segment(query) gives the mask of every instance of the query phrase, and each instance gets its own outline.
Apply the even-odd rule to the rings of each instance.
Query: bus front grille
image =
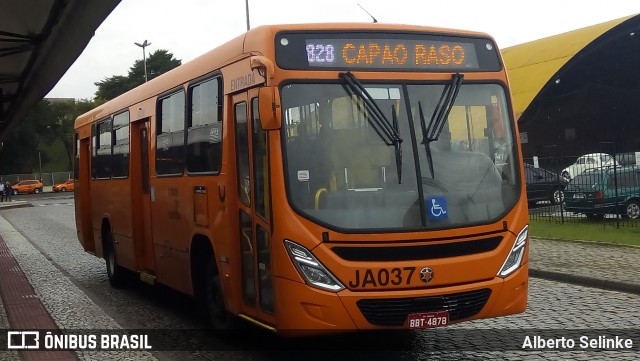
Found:
[[[450,321],[454,321],[464,319],[472,316],[478,313],[483,308],[491,293],[491,289],[482,289],[478,290],[445,295],[423,297],[405,298],[379,299],[363,299],[356,302],[360,310],[369,323],[380,326],[403,326],[409,314],[439,311],[449,311],[449,315]]]
[[[495,250],[500,244],[503,238],[499,236],[495,237],[466,241],[440,244],[435,244],[404,246],[394,246],[376,247],[353,245],[331,247],[332,251],[341,258],[348,261],[373,262],[393,262],[415,260],[423,260],[456,257],[484,253]]]

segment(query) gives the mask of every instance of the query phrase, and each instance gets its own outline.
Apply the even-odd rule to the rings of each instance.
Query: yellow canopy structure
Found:
[[[513,100],[515,114],[518,119],[547,83],[554,78],[554,75],[578,53],[588,45],[601,36],[618,25],[635,16],[633,15],[561,34],[502,49],[502,54],[508,74]]]

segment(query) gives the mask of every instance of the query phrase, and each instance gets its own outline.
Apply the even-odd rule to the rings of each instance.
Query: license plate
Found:
[[[585,197],[585,195],[583,194],[574,194],[573,197],[575,199],[584,199]]]
[[[420,329],[440,327],[447,326],[449,323],[449,311],[440,311],[438,312],[433,312],[421,313],[409,314],[407,318],[407,322],[406,326],[410,329]]]

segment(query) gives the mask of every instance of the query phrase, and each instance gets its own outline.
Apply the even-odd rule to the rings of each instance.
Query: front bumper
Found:
[[[526,262],[516,271],[507,278],[496,277],[490,280],[460,285],[424,289],[389,291],[368,291],[356,292],[346,289],[337,293],[326,292],[292,280],[275,277],[275,286],[283,296],[276,300],[277,308],[277,328],[290,335],[314,334],[338,332],[348,332],[358,330],[403,328],[404,321],[409,313],[431,312],[442,306],[449,310],[452,323],[476,319],[487,318],[520,313],[526,310],[528,290],[528,266]],[[482,293],[488,293],[486,301],[482,299]]]

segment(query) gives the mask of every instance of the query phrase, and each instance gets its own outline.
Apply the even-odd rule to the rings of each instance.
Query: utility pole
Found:
[[[245,0],[246,8],[246,15],[247,31],[251,30],[250,29],[250,24],[249,7],[249,0]]]
[[[150,45],[152,44],[146,41],[148,40],[143,40],[145,41],[141,44],[136,42],[134,44],[142,48],[143,52],[144,72],[145,78],[145,82],[147,82],[148,81],[147,72],[146,55],[145,48]]]

